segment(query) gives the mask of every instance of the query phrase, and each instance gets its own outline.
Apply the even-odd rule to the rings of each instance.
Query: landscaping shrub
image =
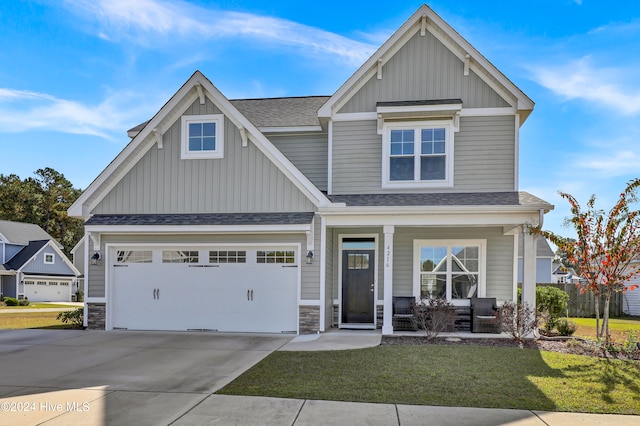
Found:
[[[84,302],[84,291],[80,289],[79,289],[75,292],[76,296],[76,301],[79,302]]]
[[[554,327],[556,327],[557,320],[564,315],[569,299],[568,293],[558,288],[550,286],[536,286],[536,311],[545,323],[545,331],[549,334]]]
[[[22,306],[28,306],[30,303],[28,299],[28,298],[25,297],[25,298],[19,301],[19,305]]]
[[[414,314],[414,320],[418,328],[424,330],[427,338],[432,338],[437,337],[440,332],[447,331],[453,331],[456,313],[454,305],[443,298],[430,298],[417,301],[413,308]]]
[[[4,301],[7,307],[8,306],[18,306],[20,303],[18,299],[10,297],[5,297]]]
[[[83,328],[83,320],[84,308],[79,308],[74,310],[61,312],[58,314],[56,319],[61,321],[66,324],[69,323],[75,328]]]
[[[573,322],[563,318],[556,321],[555,325],[558,332],[561,336],[572,336],[577,329],[577,325]]]
[[[500,316],[502,324],[502,330],[511,336],[518,342],[522,349],[524,339],[532,335],[537,326],[537,320],[534,309],[526,302],[521,303],[505,302],[500,309]]]

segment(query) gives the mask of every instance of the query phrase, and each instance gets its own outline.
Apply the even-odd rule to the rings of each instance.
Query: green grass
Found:
[[[583,412],[640,414],[640,362],[611,360],[525,349],[497,347],[420,345],[414,346],[397,345],[345,351],[291,352],[275,352],[217,393],[239,395],[256,395],[289,398],[364,402],[477,407]]]
[[[50,303],[46,304],[42,303],[34,302],[26,306],[5,306],[4,304],[0,304],[0,310],[10,310],[33,309],[37,309],[58,308],[74,308],[74,305],[66,304],[58,304]]]
[[[60,321],[56,319],[58,312],[14,312],[10,313],[0,313],[0,329],[18,329],[37,328],[60,329],[68,329],[73,328],[68,324],[64,324]]]
[[[624,340],[627,330],[635,330],[640,336],[640,319],[622,318],[609,318],[609,327],[612,335],[616,341],[620,341]],[[578,327],[574,335],[580,337],[592,339],[596,339],[596,322],[595,318],[569,318],[569,320],[574,322]]]

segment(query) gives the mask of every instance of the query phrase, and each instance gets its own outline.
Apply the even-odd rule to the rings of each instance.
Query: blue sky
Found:
[[[244,98],[332,94],[360,64],[422,4],[414,1],[325,1],[321,2],[279,1],[273,2],[233,0],[228,2],[144,0],[57,0],[53,1],[3,1],[0,8],[0,173],[29,177],[38,168],[51,167],[63,173],[76,187],[85,188],[128,142],[126,130],[151,117],[198,68],[229,98]],[[556,210],[547,215],[545,228],[567,235],[571,232],[561,225],[569,210],[556,192],[565,190],[584,202],[594,192],[606,209],[614,202],[628,180],[639,176],[640,112],[640,1],[611,2],[586,0],[464,1],[437,0],[427,3],[537,103],[533,113],[520,130],[520,188],[556,204]]]

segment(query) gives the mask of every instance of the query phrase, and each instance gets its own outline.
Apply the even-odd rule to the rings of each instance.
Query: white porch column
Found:
[[[523,258],[522,281],[522,301],[525,302],[535,309],[536,303],[536,249],[537,241],[535,236],[530,234],[528,229],[525,227],[522,234],[523,242]]]
[[[393,249],[394,225],[387,225],[383,227],[384,239],[384,273],[383,277],[384,281],[384,289],[383,291],[384,303],[382,335],[389,335],[393,334],[393,329],[392,318],[393,314],[392,309],[393,279]]]

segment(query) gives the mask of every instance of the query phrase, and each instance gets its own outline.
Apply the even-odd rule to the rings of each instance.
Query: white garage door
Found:
[[[298,250],[294,247],[265,247],[207,247],[117,248],[110,252],[110,270],[112,327],[145,330],[211,330],[237,332],[297,332],[298,315],[297,308],[299,275],[298,270]]]
[[[32,302],[40,302],[44,301],[51,302],[71,302],[71,282],[64,280],[34,279],[24,279],[24,295]]]

